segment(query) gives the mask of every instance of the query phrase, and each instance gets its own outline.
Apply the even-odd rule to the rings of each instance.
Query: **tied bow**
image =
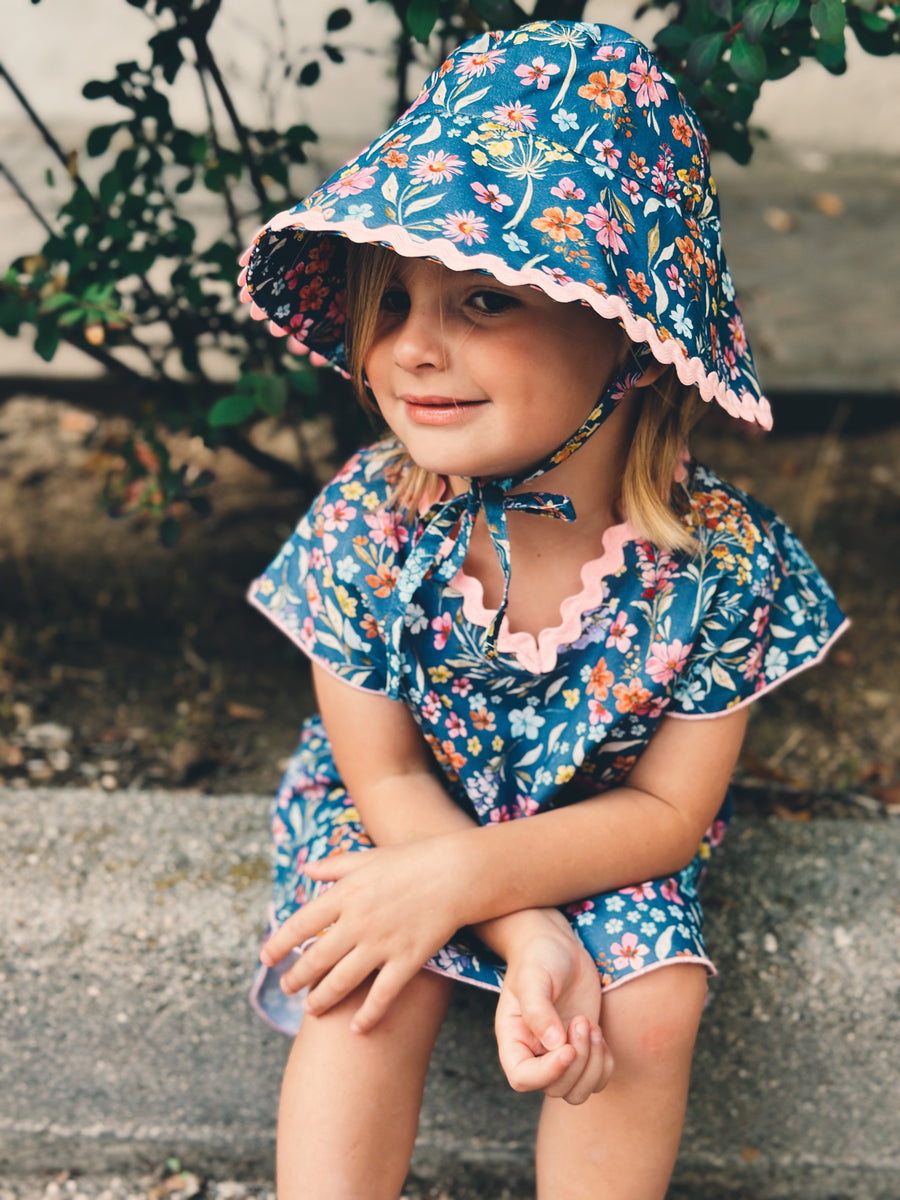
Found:
[[[541,476],[573,454],[613,412],[632,386],[641,378],[652,356],[646,343],[634,348],[633,360],[610,383],[589,415],[575,433],[535,469],[502,479],[471,478],[468,490],[442,504],[433,515],[426,514],[426,526],[408,557],[397,580],[386,622],[387,644],[386,692],[393,698],[398,698],[403,671],[402,648],[406,614],[415,594],[427,578],[450,584],[464,564],[476,519],[483,509],[491,540],[504,577],[503,598],[484,637],[484,652],[489,659],[496,656],[500,628],[507,608],[510,579],[510,553],[506,514],[511,509],[573,522],[577,519],[572,501],[563,494],[539,491],[511,494],[512,489]]]

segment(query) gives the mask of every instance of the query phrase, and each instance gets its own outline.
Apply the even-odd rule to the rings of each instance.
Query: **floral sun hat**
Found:
[[[299,352],[310,351],[344,371],[345,240],[382,244],[407,257],[427,257],[455,270],[483,270],[509,285],[534,284],[555,300],[585,302],[603,317],[617,319],[633,342],[646,343],[657,361],[673,364],[680,379],[736,417],[771,428],[771,410],[760,388],[721,244],[718,198],[709,169],[709,146],[697,118],[645,46],[616,27],[540,20],[509,32],[485,33],[463,44],[429,77],[417,99],[395,124],[297,206],[276,216],[258,235],[242,261],[243,299]]]

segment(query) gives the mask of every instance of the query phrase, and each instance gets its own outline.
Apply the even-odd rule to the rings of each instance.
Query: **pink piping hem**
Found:
[[[246,596],[247,602],[268,618],[276,628],[288,638],[311,661],[348,686],[365,693],[375,695],[385,695],[382,690],[374,688],[368,688],[347,679],[334,669],[334,665],[313,653],[305,643],[292,630],[287,627],[262,603],[257,598],[255,592],[255,582],[248,589]]]
[[[572,282],[555,286],[552,298],[561,301],[583,300],[603,317],[620,320],[632,341],[650,343],[657,361],[674,365],[679,378],[686,385],[696,385],[704,401],[716,400],[731,416],[757,423],[766,430],[772,429],[772,415],[768,400],[747,395],[742,398],[713,372],[707,372],[701,359],[685,357],[681,344],[675,338],[662,340],[652,323],[645,318],[633,316],[623,299],[617,296],[599,294],[585,284]],[[360,243],[383,242],[407,257],[436,257],[449,268],[456,270],[484,270],[508,285],[534,284],[547,294],[547,276],[537,268],[515,269],[493,254],[483,253],[467,256],[453,242],[440,238],[423,241],[415,239],[401,227],[389,225],[372,230],[359,221],[329,221],[326,209],[319,208],[297,213],[292,210],[276,215],[266,228],[274,233],[289,228],[344,234],[351,240]]]
[[[713,719],[727,715],[749,705],[787,681],[789,679],[818,664],[824,659],[834,643],[851,625],[850,619],[845,619],[820,650],[814,658],[797,666],[743,700],[714,713],[686,713],[667,710],[666,715],[674,719],[695,721]]]
[[[537,636],[525,631],[510,631],[507,616],[501,623],[497,644],[499,653],[512,655],[525,669],[534,674],[545,674],[556,666],[558,647],[574,642],[582,634],[582,615],[602,601],[602,581],[621,568],[624,561],[624,545],[638,537],[636,529],[627,521],[608,528],[602,538],[603,552],[600,557],[587,561],[581,568],[582,590],[564,599],[560,605],[561,622],[556,626],[542,629]],[[463,612],[470,622],[484,629],[488,629],[497,612],[484,606],[482,582],[460,570],[450,584],[463,595]]]

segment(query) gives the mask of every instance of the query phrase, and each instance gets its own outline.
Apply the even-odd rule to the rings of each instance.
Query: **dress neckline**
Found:
[[[543,629],[536,636],[526,631],[510,631],[508,615],[501,622],[497,644],[498,652],[515,658],[523,668],[533,674],[544,674],[555,668],[559,648],[577,640],[582,634],[582,616],[603,604],[604,594],[603,581],[620,569],[624,561],[624,547],[628,542],[638,539],[638,532],[629,520],[609,527],[603,534],[601,556],[585,561],[580,570],[582,586],[580,591],[563,599],[560,605],[560,623]],[[489,629],[497,611],[485,607],[483,585],[478,579],[465,573],[461,567],[449,585],[462,595],[464,617],[479,628]]]

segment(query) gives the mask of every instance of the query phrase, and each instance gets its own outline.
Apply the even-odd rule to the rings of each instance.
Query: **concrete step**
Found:
[[[267,798],[245,795],[0,789],[0,1183],[21,1189],[23,1181],[51,1171],[134,1174],[175,1154],[188,1168],[222,1179],[271,1178],[274,1118],[287,1041],[252,1016],[246,1001],[267,895]],[[900,823],[889,819],[795,822],[741,818],[713,863],[706,888],[710,943],[720,968],[702,1030],[683,1149],[671,1196],[686,1199],[898,1200],[900,1182]],[[432,1064],[414,1164],[417,1179],[487,1200],[530,1196],[530,1158],[538,1098],[513,1095],[501,1077],[491,1035],[491,997],[461,988]]]

